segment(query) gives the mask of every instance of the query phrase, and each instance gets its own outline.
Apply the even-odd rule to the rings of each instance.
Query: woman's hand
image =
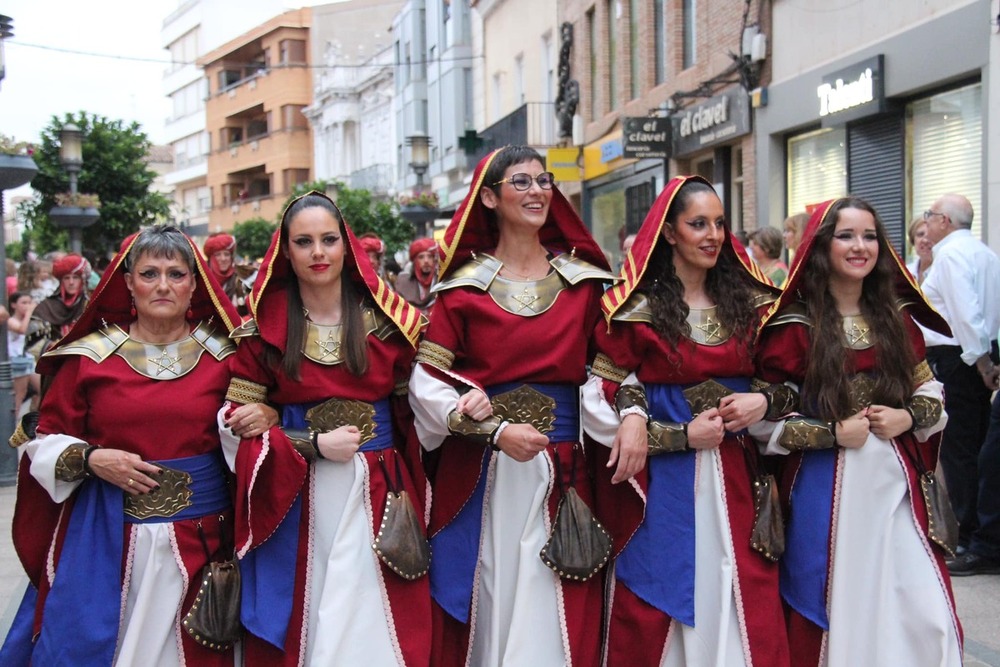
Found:
[[[492,405],[487,395],[483,392],[477,389],[473,389],[459,397],[456,407],[457,412],[465,415],[471,419],[476,421],[480,421],[489,417],[492,415]]]
[[[617,462],[617,468],[611,480],[614,485],[627,480],[645,467],[648,450],[646,418],[639,414],[629,414],[623,419],[613,442],[607,467],[612,468]]]
[[[873,405],[868,408],[867,415],[870,432],[883,439],[892,439],[910,430],[914,424],[910,413],[902,409],[896,409],[880,405]]]
[[[349,462],[360,447],[360,431],[355,425],[346,425],[325,433],[320,433],[317,437],[317,443],[322,457],[328,460],[338,462]]]
[[[836,423],[835,435],[836,439],[836,443],[846,448],[861,448],[867,440],[870,430],[870,425],[866,414],[868,410],[864,410],[846,419]]]
[[[549,444],[549,439],[530,424],[510,424],[501,432],[497,445],[501,451],[517,461],[524,462],[531,460]]]
[[[767,399],[762,393],[757,392],[753,393],[741,393],[731,394],[722,398],[719,407],[719,413],[724,422],[725,429],[730,432],[737,432],[744,429],[757,422],[762,420],[767,410]]]
[[[725,433],[724,422],[717,408],[711,408],[697,415],[688,425],[687,430],[688,447],[692,449],[709,449],[717,447],[721,444]]]
[[[226,425],[238,436],[242,438],[251,438],[259,436],[278,423],[278,413],[273,407],[262,403],[252,403],[243,405],[232,410],[226,421]]]
[[[155,478],[162,472],[160,468],[150,463],[143,461],[139,455],[121,450],[99,447],[91,452],[88,461],[89,468],[95,476],[120,488],[131,495],[139,495],[160,487]]]

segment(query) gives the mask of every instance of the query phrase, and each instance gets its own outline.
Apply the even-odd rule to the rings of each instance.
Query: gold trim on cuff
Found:
[[[419,343],[416,355],[416,362],[426,364],[439,369],[447,371],[451,369],[455,359],[455,354],[443,346],[424,340]]]
[[[923,360],[913,368],[913,380],[914,388],[930,380],[934,379],[933,373],[927,361]]]
[[[614,364],[610,358],[603,353],[598,353],[595,358],[592,365],[592,371],[594,375],[609,380],[618,384],[623,383],[629,374],[628,370]]]
[[[905,409],[909,412],[913,419],[913,430],[928,428],[934,425],[940,420],[943,408],[942,402],[938,399],[927,396],[914,396],[907,403]]]
[[[267,389],[265,386],[242,378],[234,377],[230,381],[226,396],[226,400],[245,405],[255,403],[262,403],[266,402],[267,396]]]
[[[55,475],[56,479],[66,482],[74,482],[84,479],[89,476],[85,464],[85,457],[88,446],[86,445],[77,443],[69,446],[61,453],[57,459],[55,466]]]

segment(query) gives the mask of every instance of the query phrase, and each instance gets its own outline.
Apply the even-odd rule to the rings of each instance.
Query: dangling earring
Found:
[[[133,296],[131,300],[130,315],[134,318],[136,317],[137,313],[135,305],[134,296]]]
[[[188,309],[187,308],[186,316],[188,320],[193,320],[194,316],[193,308],[190,305]]]

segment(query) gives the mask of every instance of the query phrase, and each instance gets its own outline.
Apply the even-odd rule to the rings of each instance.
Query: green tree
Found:
[[[269,246],[274,232],[277,228],[277,223],[269,221],[261,217],[255,217],[235,224],[232,232],[236,242],[237,253],[245,258],[254,259],[263,258]]]
[[[39,171],[31,183],[37,197],[24,208],[35,251],[40,253],[69,247],[67,232],[52,225],[48,216],[49,210],[56,205],[55,195],[69,191],[69,177],[59,160],[59,132],[65,124],[73,123],[81,129],[83,166],[78,176],[78,192],[98,195],[101,202],[99,222],[82,231],[83,247],[99,254],[116,251],[124,238],[141,227],[168,220],[170,202],[165,196],[149,189],[156,175],[147,165],[146,159],[151,143],[137,122],[130,124],[81,111],[75,114],[65,114],[63,118],[53,117],[42,133],[41,140],[33,156]]]
[[[291,195],[282,208],[284,209],[292,199],[312,190],[325,192],[329,189],[335,189],[336,193],[335,200],[353,232],[358,236],[367,232],[374,232],[384,241],[390,253],[408,247],[414,236],[413,226],[398,215],[398,207],[395,202],[381,201],[374,199],[370,191],[363,189],[352,189],[339,182],[330,182],[321,180],[296,186]]]

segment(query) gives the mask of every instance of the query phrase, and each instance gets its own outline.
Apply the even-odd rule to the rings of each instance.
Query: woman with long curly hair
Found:
[[[760,423],[756,436],[767,439],[770,452],[787,455],[782,492],[791,512],[782,567],[782,594],[789,611],[789,635],[794,665],[846,665],[924,664],[961,665],[960,630],[944,565],[946,511],[934,512],[935,467],[941,430],[945,423],[940,386],[924,361],[923,338],[914,320],[929,328],[947,331],[947,325],[929,306],[887,240],[884,225],[870,204],[854,196],[823,203],[812,215],[784,293],[762,329],[758,361],[761,377],[800,388],[800,412],[777,421]]]
[[[707,180],[692,175],[671,180],[653,205],[624,263],[621,284],[608,290],[602,301],[605,319],[595,331],[599,353],[585,391],[585,424],[592,437],[611,447],[611,462],[648,452],[646,471],[636,479],[646,498],[645,511],[634,500],[622,474],[606,465],[598,497],[628,516],[623,535],[614,535],[620,550],[612,575],[606,651],[607,665],[787,666],[788,652],[778,588],[777,545],[751,545],[755,521],[755,490],[765,476],[763,462],[744,429],[789,398],[778,388],[752,393],[754,339],[762,316],[779,292],[751,261],[725,224],[721,201]]]

